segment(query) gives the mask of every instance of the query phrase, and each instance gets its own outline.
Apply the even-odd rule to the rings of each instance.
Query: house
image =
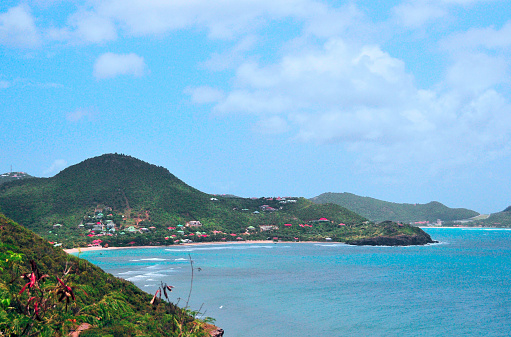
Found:
[[[127,231],[131,233],[137,232],[138,230],[133,226],[129,226],[131,227],[128,227]]]
[[[259,227],[261,232],[263,231],[278,230],[279,228],[278,226],[272,225],[260,225]]]
[[[98,223],[94,225],[92,229],[92,231],[103,231],[104,229],[104,228],[103,224],[99,223]]]
[[[198,227],[202,226],[201,222],[199,221],[190,221],[186,223],[186,227]]]

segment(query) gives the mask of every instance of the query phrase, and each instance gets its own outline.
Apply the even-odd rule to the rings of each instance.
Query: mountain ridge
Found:
[[[327,203],[333,203],[351,210],[373,221],[379,222],[387,220],[412,223],[417,222],[434,222],[438,220],[445,221],[463,220],[477,216],[480,214],[474,211],[462,208],[453,209],[448,207],[437,201],[432,201],[426,204],[415,204],[397,203],[389,202],[369,197],[362,197],[349,192],[339,193],[328,192],[312,198],[310,200],[318,204]]]

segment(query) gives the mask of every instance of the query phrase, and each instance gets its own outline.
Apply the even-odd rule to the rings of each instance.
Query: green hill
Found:
[[[82,246],[100,241],[102,245],[124,246],[129,245],[161,245],[187,241],[201,242],[266,239],[276,237],[283,240],[324,240],[328,237],[344,242],[360,236],[360,232],[346,231],[347,227],[363,224],[367,219],[341,206],[332,204],[318,205],[304,198],[240,198],[232,196],[217,196],[204,193],[187,185],[164,168],[149,164],[132,157],[118,154],[108,154],[89,159],[68,168],[51,178],[36,178],[10,182],[0,186],[0,211],[24,226],[31,229],[49,240],[65,247]]]
[[[86,261],[64,253],[61,249],[55,248],[42,238],[0,214],[0,336],[66,336],[80,326],[90,326],[80,336],[206,336],[206,325],[193,319],[183,310],[170,303],[164,304],[158,299],[151,305],[152,296],[142,291],[128,281],[118,279]],[[185,334],[193,330],[197,332]]]
[[[467,224],[471,226],[492,227],[511,227],[511,205],[501,212],[493,213],[486,217],[482,219],[476,219]]]
[[[471,210],[460,208],[455,209],[449,208],[442,204],[434,201],[426,204],[414,204],[396,203],[388,202],[368,197],[363,197],[349,193],[325,193],[311,199],[316,204],[333,203],[342,206],[371,220],[378,222],[387,220],[411,223],[425,221],[434,222],[438,219],[445,221],[468,219],[480,214]]]

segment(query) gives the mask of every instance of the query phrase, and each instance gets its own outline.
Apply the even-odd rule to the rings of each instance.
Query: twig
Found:
[[[185,308],[188,308],[189,301],[191,296],[193,285],[194,274],[193,261],[190,254],[188,254],[190,262],[191,268],[191,281],[190,288],[186,304]]]

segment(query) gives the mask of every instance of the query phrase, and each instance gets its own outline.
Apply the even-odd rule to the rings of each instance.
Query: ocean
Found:
[[[212,245],[90,251],[84,252],[79,255],[114,275],[131,281],[145,292],[154,293],[162,281],[174,286],[171,298],[184,307],[190,292],[191,274],[190,257],[195,267],[191,294],[188,308],[201,311],[200,317],[214,317],[216,325],[224,329],[227,337],[291,336],[295,337],[316,336],[511,336],[511,230],[499,230],[427,228],[427,232],[440,243],[424,246],[402,247],[363,247],[332,243],[287,243]]]

